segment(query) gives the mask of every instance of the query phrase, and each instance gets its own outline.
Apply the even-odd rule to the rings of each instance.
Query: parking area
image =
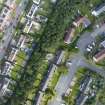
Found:
[[[77,47],[79,48],[81,53],[84,54],[88,49],[86,48],[90,46],[89,45],[93,43],[93,45],[96,40],[95,38],[104,32],[105,32],[105,24],[103,24],[100,28],[96,28],[92,31],[94,32],[86,32],[82,35],[81,36],[77,43]],[[91,50],[91,47],[90,48]]]

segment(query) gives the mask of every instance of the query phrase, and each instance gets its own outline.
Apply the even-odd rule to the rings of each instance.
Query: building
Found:
[[[49,65],[48,71],[46,76],[45,79],[44,78],[41,86],[43,88],[41,90],[44,92],[46,90],[50,80],[51,80],[54,72],[57,68],[58,67],[54,64],[50,64],[52,65]]]
[[[85,28],[89,27],[91,23],[89,19],[88,18],[84,16],[81,16],[77,18],[78,19],[74,21],[73,24],[75,27],[79,27],[81,24],[83,28]]]
[[[103,4],[98,7],[97,7],[92,11],[92,15],[97,16],[98,16],[105,11],[105,3]]]
[[[5,75],[9,75],[10,71],[12,67],[12,64],[10,62],[6,61],[3,68],[1,72],[1,74]]]
[[[0,78],[0,97],[4,96],[9,89],[8,90],[8,86],[10,82],[10,80],[6,78]]]
[[[16,0],[6,0],[5,5],[11,9],[16,9],[17,3],[16,5]]]
[[[101,42],[100,45],[101,46],[105,48],[105,40]]]
[[[18,52],[18,49],[14,48],[13,47],[8,58],[8,61],[13,62],[15,59]]]
[[[16,1],[17,0],[8,0],[4,3],[5,5],[5,6],[2,10],[0,14],[0,31],[3,31],[11,24],[12,20],[12,15],[14,11],[15,11],[17,6]]]
[[[81,94],[80,94],[77,99],[76,101],[76,105],[85,105],[86,100],[87,102],[88,96],[87,95]]]
[[[23,48],[26,40],[27,39],[26,36],[22,35],[21,35],[17,43],[16,47],[21,48]]]
[[[33,3],[30,10],[27,15],[28,19],[26,19],[26,24],[24,30],[25,33],[29,33],[30,31],[33,27],[34,25],[35,30],[39,30],[40,28],[40,24],[38,22],[34,21],[34,16],[37,11],[39,7],[37,4]],[[36,1],[38,0],[34,0]],[[31,19],[30,20],[30,18],[31,18]]]
[[[39,91],[36,97],[34,105],[40,105],[43,97],[43,92]]]
[[[3,31],[4,30],[9,26],[12,19],[11,16],[12,11],[7,7],[4,7],[1,12],[0,17],[0,31]]]
[[[48,18],[42,15],[36,15],[35,18],[36,21],[39,22],[43,23],[47,22]]]
[[[39,30],[41,26],[40,25],[39,23],[34,21],[29,20],[28,19],[24,28],[24,32],[27,33],[29,33],[34,26],[35,30]]]
[[[76,99],[76,105],[85,105],[85,103],[89,97],[88,94],[90,90],[90,85],[92,82],[92,78],[90,76],[86,76],[84,80],[82,82],[80,86],[80,90],[79,94]]]
[[[92,78],[88,76],[84,79],[86,80],[83,80],[83,82],[80,86],[80,91],[85,94],[86,94],[88,89],[89,89],[89,87],[92,82]]]
[[[29,32],[32,26],[32,21],[31,20],[27,20],[26,24],[23,31],[26,33],[30,33]]]
[[[105,57],[105,49],[102,50],[96,54],[93,58],[94,61],[97,62],[98,62],[104,59]]]
[[[28,18],[33,18],[35,13],[36,13],[37,9],[38,11],[39,6],[35,4],[32,4],[31,8],[27,15]]]
[[[62,61],[64,57],[64,53],[66,53],[62,50],[59,50],[56,54],[54,61],[55,64],[57,65],[61,64]]]
[[[64,37],[64,41],[66,44],[70,44],[71,43],[73,38],[75,34],[75,29],[73,28],[69,28],[69,29],[66,33]]]

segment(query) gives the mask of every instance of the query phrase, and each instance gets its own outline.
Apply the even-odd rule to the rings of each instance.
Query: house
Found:
[[[105,40],[101,42],[100,45],[101,46],[105,48]]]
[[[81,94],[80,94],[76,100],[76,105],[85,105],[86,100],[87,102],[88,96],[87,95]]]
[[[5,63],[2,71],[1,74],[6,75],[8,75],[12,67],[12,64],[10,62],[6,61]]]
[[[81,24],[83,28],[88,28],[86,27],[90,26],[91,22],[90,21],[87,17],[83,16],[81,16],[77,18],[78,19],[74,21],[73,24],[75,27],[79,27]]]
[[[94,61],[97,62],[98,62],[104,59],[105,57],[105,49],[102,50],[96,54],[93,58]]]
[[[43,80],[43,82],[41,86],[43,88],[41,90],[44,92],[46,90],[50,80],[51,80],[54,72],[57,68],[58,67],[54,64],[50,64],[52,65],[49,65],[48,71],[46,76]]]
[[[35,30],[39,30],[41,26],[40,25],[39,23],[34,21],[28,20],[27,21],[27,22],[24,28],[24,32],[27,33],[29,33],[34,26]]]
[[[35,5],[37,4],[32,4],[31,8],[27,15],[28,18],[33,18],[36,11],[38,10],[39,6]]]
[[[35,20],[39,22],[43,22],[41,23],[46,22],[47,22],[48,18],[42,15],[36,15]]]
[[[26,40],[26,36],[22,35],[21,35],[18,41],[16,46],[19,48],[23,48]]]
[[[75,34],[75,29],[73,28],[69,28],[69,29],[66,33],[64,37],[64,41],[66,44],[70,44],[71,43],[73,38]]]
[[[47,74],[43,80],[41,84],[40,89],[42,91],[39,91],[35,100],[35,105],[40,105],[43,95],[43,91],[44,93],[45,91],[48,87],[48,85],[53,76],[54,72],[57,68],[58,67],[54,64],[50,64],[48,68],[48,70]]]
[[[88,93],[90,90],[90,85],[92,82],[92,78],[90,76],[86,76],[84,80],[82,82],[80,86],[80,90],[79,94],[76,99],[76,105],[85,105],[86,100],[89,98]]]
[[[54,63],[57,65],[59,65],[62,61],[64,57],[64,53],[66,53],[62,50],[59,50],[56,55],[54,59]]]
[[[4,4],[11,9],[16,9],[17,3],[16,5],[16,0],[6,0],[6,2]]]
[[[85,94],[86,94],[87,91],[89,87],[92,82],[92,78],[88,76],[84,79],[86,80],[83,80],[83,82],[80,86],[80,91]]]
[[[11,12],[13,12],[9,9],[7,8],[9,7],[4,7],[1,12],[0,17],[0,31],[3,31],[4,30],[9,26],[12,19],[11,16]]]
[[[40,4],[41,0],[33,0],[34,3],[38,5]]]
[[[1,12],[0,17],[0,31],[2,31],[3,32],[6,28],[10,27],[9,26],[12,22],[12,15],[16,8],[17,7],[16,0],[6,0],[5,4],[4,2],[5,5]]]
[[[98,7],[97,7],[92,11],[92,15],[97,16],[98,16],[105,11],[105,3],[103,3],[103,4]]]
[[[31,20],[27,20],[27,22],[25,26],[23,31],[26,33],[30,33],[29,32],[32,26],[32,21]]]
[[[0,96],[4,96],[5,94],[8,90],[8,86],[10,82],[10,80],[6,78],[0,78]]]
[[[39,91],[36,97],[36,99],[34,105],[40,105],[41,103],[41,101],[43,97],[43,92]]]
[[[18,52],[18,49],[14,48],[13,47],[8,58],[8,61],[13,62],[15,59]]]

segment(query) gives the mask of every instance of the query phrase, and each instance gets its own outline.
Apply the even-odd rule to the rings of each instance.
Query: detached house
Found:
[[[7,0],[5,3],[5,5],[11,9],[16,9],[17,3],[16,5],[16,0]]]
[[[5,2],[5,6],[2,10],[0,14],[0,31],[3,31],[11,24],[12,20],[12,14],[14,10],[15,10],[17,5],[16,6],[16,2],[15,4],[16,0],[8,0]]]
[[[34,16],[34,15],[38,9],[39,6],[35,5],[37,4],[32,4],[31,8],[27,15],[28,18],[33,18]]]
[[[105,57],[105,49],[102,50],[93,57],[93,60],[96,62],[98,62],[104,59]]]
[[[101,5],[100,6],[95,8],[92,12],[92,15],[97,16],[98,16],[102,13],[105,12],[105,3]]]
[[[62,50],[59,50],[56,54],[54,61],[55,64],[57,65],[61,64],[61,63],[64,58],[64,53],[66,53]]]
[[[73,28],[69,28],[69,29],[65,34],[64,38],[64,42],[67,44],[70,44],[71,43],[73,38],[75,34],[75,29]]]
[[[0,17],[0,31],[2,31],[7,28],[10,24],[11,20],[11,12],[8,7],[4,7],[1,12]]]
[[[74,21],[73,24],[75,27],[79,27],[81,24],[83,27],[84,28],[88,28],[86,27],[90,26],[91,22],[90,21],[87,17],[83,16],[79,17],[78,16],[77,20]]]

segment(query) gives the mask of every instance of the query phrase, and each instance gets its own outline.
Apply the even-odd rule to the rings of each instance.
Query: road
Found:
[[[22,0],[18,7],[16,9],[16,15],[14,19],[13,19],[11,23],[13,24],[11,25],[10,25],[4,33],[4,35],[1,42],[0,43],[0,60],[3,59],[4,56],[7,48],[9,44],[12,39],[12,38],[14,31],[15,27],[16,27],[19,20],[19,18],[22,14],[23,13],[26,6],[28,2],[28,0]]]
[[[82,56],[80,55],[82,54],[78,54],[76,55],[71,60],[72,64],[69,68],[69,71],[67,75],[62,75],[59,80],[55,88],[55,89],[57,96],[54,100],[53,100],[47,105],[62,105],[60,104],[64,103],[62,99],[62,96],[67,90],[70,86],[73,78],[79,67],[83,67],[90,68],[88,69],[94,72],[97,72],[99,74],[103,77],[105,78],[105,70],[101,68],[97,67],[87,63],[84,57]]]
[[[52,101],[47,104],[50,105],[60,105],[64,103],[62,99],[62,96],[67,90],[70,86],[73,78],[78,69],[78,67],[83,67],[90,68],[88,69],[94,72],[97,72],[99,74],[103,77],[105,78],[105,70],[96,66],[97,65],[92,65],[88,63],[83,55],[86,49],[86,46],[90,43],[95,40],[95,37],[101,33],[103,33],[105,30],[105,25],[104,25],[102,26],[98,29],[95,29],[92,33],[88,32],[87,32],[82,35],[77,43],[78,49],[79,47],[80,51],[76,56],[75,54],[75,57],[71,59],[72,64],[69,68],[69,71],[67,75],[62,75],[59,80],[55,88],[55,90],[57,94],[58,95],[54,98],[56,99],[50,100]]]
[[[62,98],[62,96],[70,86],[70,84],[72,80],[73,76],[74,78],[75,72],[76,72],[79,65],[80,65],[81,61],[80,57],[77,55],[73,58],[72,59],[72,64],[69,68],[68,73],[67,75],[62,75],[59,80],[55,88],[56,94],[57,92],[57,96],[53,101],[52,99],[51,103],[48,104],[50,105],[61,105],[63,103]]]

